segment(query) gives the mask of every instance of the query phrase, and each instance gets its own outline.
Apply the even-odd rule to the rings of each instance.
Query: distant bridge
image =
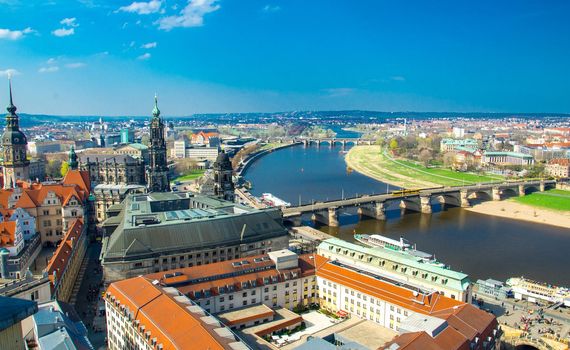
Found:
[[[332,148],[335,145],[340,145],[344,147],[349,144],[356,145],[373,145],[376,141],[371,139],[357,138],[336,138],[338,137],[330,138],[301,137],[292,138],[284,137],[279,137],[275,138],[270,138],[266,140],[266,142],[287,143],[302,143],[305,147],[311,144],[315,144],[320,147],[322,145],[327,145]]]
[[[413,191],[395,191],[390,194],[381,194],[363,195],[351,198],[327,201],[282,208],[284,218],[294,219],[299,218],[304,214],[311,214],[312,219],[329,226],[338,226],[338,212],[344,208],[357,207],[359,214],[381,220],[385,220],[385,210],[396,203],[400,208],[423,213],[432,213],[432,204],[446,204],[461,207],[471,207],[471,200],[486,201],[498,201],[515,196],[523,196],[534,191],[542,191],[556,187],[556,180],[531,180],[529,181],[481,183],[476,185],[430,188]]]

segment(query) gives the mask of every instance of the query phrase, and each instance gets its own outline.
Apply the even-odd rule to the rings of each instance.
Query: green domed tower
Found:
[[[25,135],[19,128],[19,118],[16,112],[17,109],[13,102],[11,80],[9,80],[9,104],[7,108],[8,113],[6,116],[6,126],[1,140],[3,160],[3,170],[4,188],[11,188],[15,185],[17,180],[29,180],[29,166],[30,162],[27,158],[27,139]]]

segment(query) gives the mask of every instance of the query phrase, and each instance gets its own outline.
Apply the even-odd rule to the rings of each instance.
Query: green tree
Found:
[[[64,161],[61,164],[60,173],[62,177],[65,177],[69,170],[69,166],[68,162]]]
[[[52,159],[47,162],[46,167],[46,176],[50,178],[56,178],[60,176],[61,174],[61,167],[62,161],[57,159]]]
[[[398,142],[395,138],[391,140],[389,146],[391,151],[393,151],[397,150],[399,146]]]

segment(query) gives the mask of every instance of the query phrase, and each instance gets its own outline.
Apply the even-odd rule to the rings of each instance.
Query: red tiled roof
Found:
[[[257,262],[253,260],[269,256],[263,255],[230,260],[203,265],[170,270],[151,274],[144,276],[153,280],[159,280],[161,284],[168,286],[175,286],[180,292],[194,298],[195,292],[210,291],[212,295],[218,295],[218,288],[233,285],[236,290],[240,290],[242,282],[256,281],[256,285],[263,285],[264,278],[276,277],[280,282],[284,280],[283,275],[285,273],[297,272],[300,277],[314,274],[314,260],[311,254],[299,255],[298,268],[279,271],[274,268],[222,278],[213,278],[207,281],[201,282],[190,283],[190,281],[205,277],[226,275],[230,273],[237,272],[254,268],[270,267],[275,264],[272,260],[268,260]],[[247,261],[250,264],[234,267],[231,263]],[[180,275],[165,278],[165,275],[174,273],[175,272]]]
[[[182,305],[163,292],[161,286],[156,286],[147,278],[141,276],[112,283],[107,290],[107,298],[110,302],[117,301],[129,309],[133,314],[133,319],[140,322],[138,327],[144,326],[144,332],[150,331],[150,339],[157,338],[157,344],[162,344],[164,350],[177,349],[208,349],[213,350],[226,348],[223,341],[219,338]]]
[[[411,290],[391,284],[340,266],[333,264],[324,257],[317,255],[317,263],[316,275],[326,279],[373,296],[415,312],[430,315],[436,312],[451,309],[455,306],[463,305],[462,302],[443,296],[436,292],[426,295],[419,293],[415,293]]]
[[[83,231],[83,223],[82,219],[76,219],[67,232],[51,258],[45,270],[47,271],[50,281],[55,284],[53,273],[55,270],[57,278],[61,278],[62,275],[68,263],[73,250],[74,249],[73,244],[79,240]]]
[[[13,246],[15,241],[16,226],[16,222],[14,221],[3,221],[5,222],[0,222],[0,247],[2,247]]]

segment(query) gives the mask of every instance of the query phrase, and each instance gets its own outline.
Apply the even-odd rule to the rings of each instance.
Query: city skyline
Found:
[[[357,8],[345,2],[255,1],[240,3],[224,0],[160,1],[108,1],[102,0],[54,1],[38,6],[15,0],[0,0],[0,16],[10,19],[0,26],[0,48],[5,54],[0,56],[0,75],[4,78],[11,72],[14,76],[14,101],[22,113],[64,115],[149,115],[153,93],[158,92],[166,115],[179,116],[197,113],[270,112],[301,110],[337,110],[493,112],[570,113],[568,90],[570,47],[559,38],[570,37],[570,27],[563,18],[570,4],[554,0],[546,6],[528,1],[519,2],[463,4],[448,2],[430,6],[421,3],[393,4],[386,2],[366,2]]]

